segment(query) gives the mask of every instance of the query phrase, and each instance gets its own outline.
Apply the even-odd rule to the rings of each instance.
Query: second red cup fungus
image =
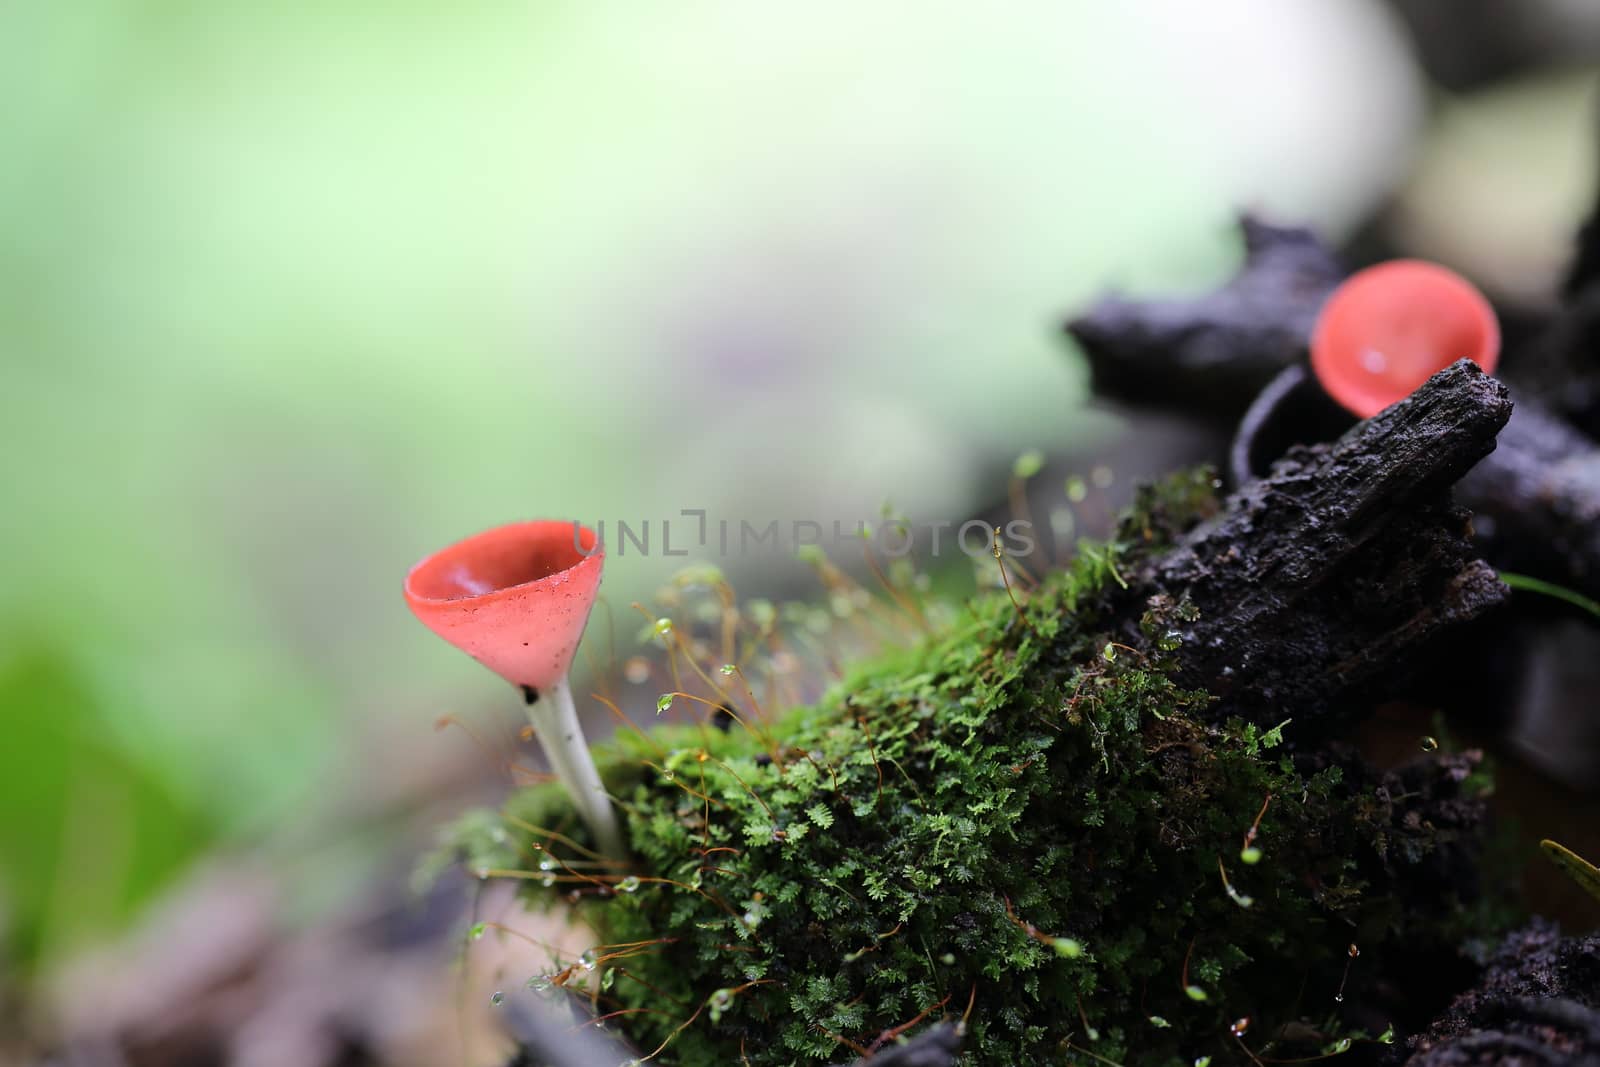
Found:
[[[1336,289],[1320,311],[1311,339],[1311,367],[1322,387],[1334,400],[1360,418],[1369,418],[1407,396],[1437,372],[1465,357],[1492,374],[1498,363],[1500,336],[1498,321],[1487,299],[1464,278],[1441,266],[1421,260],[1402,259],[1381,263],[1355,273]]]

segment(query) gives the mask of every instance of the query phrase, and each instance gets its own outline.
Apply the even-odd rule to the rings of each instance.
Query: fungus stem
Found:
[[[556,775],[567,789],[579,814],[592,832],[599,850],[611,859],[626,861],[627,853],[613,809],[583,735],[567,678],[563,676],[555,684],[545,688],[527,710],[539,742]]]

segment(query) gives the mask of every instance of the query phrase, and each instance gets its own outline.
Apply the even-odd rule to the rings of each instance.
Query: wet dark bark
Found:
[[[1160,595],[1198,608],[1198,618],[1183,625],[1183,642],[1176,654],[1183,680],[1220,697],[1215,713],[1276,722],[1292,707],[1303,724],[1326,711],[1340,696],[1378,678],[1443,629],[1479,616],[1502,602],[1508,592],[1470,543],[1467,514],[1450,500],[1451,486],[1491,450],[1512,409],[1506,388],[1465,360],[1437,374],[1406,401],[1359,425],[1335,443],[1293,448],[1268,477],[1248,484],[1229,496],[1221,513],[1192,530],[1135,576],[1131,589],[1136,603]]]
[[[1476,1067],[1480,1065],[1600,1067],[1600,935],[1561,938],[1555,924],[1540,920],[1508,936],[1490,960],[1479,985],[1457,997],[1445,1014],[1413,1042],[1408,1067]]]
[[[1240,221],[1246,252],[1244,267],[1228,284],[1210,294],[1188,299],[1131,300],[1108,296],[1065,325],[1086,356],[1096,394],[1130,402],[1171,406],[1190,413],[1203,411],[1227,419],[1235,418],[1270,379],[1303,354],[1317,311],[1344,274],[1343,267],[1313,232],[1302,228],[1275,227],[1248,216]]]
[[[1487,553],[1505,570],[1529,573],[1600,599],[1600,446],[1566,422],[1533,404],[1522,402],[1500,436],[1496,452],[1463,478],[1458,498],[1480,516],[1478,533]]]

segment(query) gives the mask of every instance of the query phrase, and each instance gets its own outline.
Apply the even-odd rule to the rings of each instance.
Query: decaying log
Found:
[[[1479,985],[1457,997],[1445,1014],[1412,1043],[1414,1052],[1407,1067],[1475,1067],[1479,1065],[1600,1067],[1600,935],[1562,938],[1553,922],[1539,920],[1507,937],[1490,960]]]
[[[1492,456],[1462,482],[1457,499],[1476,514],[1484,553],[1497,564],[1600,598],[1600,311],[1600,221],[1591,221],[1584,232],[1565,305],[1538,339],[1506,356],[1504,375],[1517,389],[1518,407]],[[1123,402],[1159,406],[1177,402],[1192,411],[1210,404],[1214,414],[1236,417],[1279,371],[1303,357],[1319,305],[1343,274],[1333,254],[1310,230],[1274,228],[1246,218],[1242,223],[1249,254],[1240,275],[1215,292],[1189,300],[1102,301],[1067,326],[1088,357],[1096,390]]]
[[[1107,297],[1065,326],[1087,357],[1096,394],[1135,402],[1170,405],[1227,418],[1236,417],[1267,382],[1303,354],[1315,317],[1330,291],[1342,280],[1345,271],[1325,245],[1308,229],[1275,227],[1245,215],[1240,222],[1247,256],[1240,272],[1224,287],[1197,298],[1138,301]]]
[[[1450,502],[1450,487],[1495,447],[1496,435],[1512,413],[1506,388],[1464,360],[1435,375],[1411,397],[1356,427],[1335,443],[1292,448],[1267,477],[1247,484],[1229,497],[1221,513],[1182,536],[1174,548],[1152,560],[1134,579],[1131,591],[1140,601],[1158,595],[1194,605],[1199,617],[1182,625],[1182,643],[1177,653],[1183,680],[1221,697],[1216,713],[1276,722],[1291,707],[1299,717],[1314,716],[1347,690],[1380,676],[1439,631],[1478,616],[1502,602],[1508,592],[1470,543],[1467,513]]]

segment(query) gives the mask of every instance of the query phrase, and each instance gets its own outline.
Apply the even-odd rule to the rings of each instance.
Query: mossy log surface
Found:
[[[1002,592],[980,596],[926,640],[850,670],[820,703],[766,719],[736,693],[722,694],[745,726],[674,725],[618,734],[603,761],[607,785],[626,813],[634,861],[626,871],[595,864],[568,802],[554,787],[532,789],[458,827],[455,843],[472,868],[518,871],[532,903],[571,907],[596,930],[596,949],[530,983],[599,1015],[641,1056],[666,1064],[820,1064],[893,1053],[933,1062],[941,1040],[917,1036],[945,1020],[961,1038],[960,1064],[1169,1063],[1312,1055],[1334,1048],[1382,1048],[1430,1019],[1443,1000],[1413,969],[1482,927],[1475,877],[1484,782],[1470,754],[1431,753],[1388,775],[1321,741],[1331,696],[1376,681],[1418,642],[1497,603],[1504,590],[1469,552],[1448,486],[1489,449],[1510,408],[1498,385],[1465,364],[1445,370],[1415,396],[1334,444],[1297,452],[1270,478],[1221,503],[1204,473],[1145,492],[1115,539],[1012,599]]]

